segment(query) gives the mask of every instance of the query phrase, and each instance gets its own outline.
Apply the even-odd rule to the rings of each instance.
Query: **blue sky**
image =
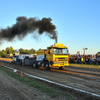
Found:
[[[83,53],[82,47],[83,49],[85,47],[89,49],[84,53],[89,54],[96,54],[99,50],[100,52],[100,38],[99,40],[100,34],[100,0],[15,0],[3,0],[1,1],[0,2],[0,29],[3,28],[7,28],[7,26],[11,26],[15,24],[16,22],[16,18],[20,16],[24,16],[28,18],[33,17],[37,17],[40,19],[45,18],[43,17],[49,18],[49,16],[52,20],[52,23],[56,26],[56,30],[58,34],[58,43],[62,43],[69,48],[69,53],[74,54],[76,54],[78,50],[79,52],[80,50],[80,54],[84,54]],[[29,49],[33,48],[37,50],[40,48],[45,49],[46,47],[51,45],[54,44],[55,40],[49,38],[45,33],[39,36],[36,30],[35,32],[31,34],[26,36],[23,40],[18,40],[20,39],[16,38],[11,42],[5,41],[4,40],[2,45],[0,45],[0,50],[4,49],[11,46],[15,49],[19,49],[21,48],[25,49]],[[38,36],[38,39],[34,39],[32,34],[37,34],[34,36]]]

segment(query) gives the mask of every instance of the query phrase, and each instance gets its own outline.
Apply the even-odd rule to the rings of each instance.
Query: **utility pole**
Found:
[[[89,49],[87,48],[82,48],[84,51],[84,56],[85,54],[85,50]]]

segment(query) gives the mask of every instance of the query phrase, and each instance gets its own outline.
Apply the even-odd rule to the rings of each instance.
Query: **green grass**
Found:
[[[21,77],[20,75],[6,69],[2,67],[0,67],[0,70],[5,71],[8,75],[17,80],[23,83],[28,85],[29,86],[34,87],[32,88],[36,88],[42,92],[46,93],[47,95],[51,95],[53,97],[57,97],[61,96],[64,97],[62,96],[67,97],[67,100],[74,100],[71,96],[67,91],[65,92],[58,91],[60,90],[57,88],[55,90],[48,87],[46,87],[38,82],[34,79],[27,78],[25,77]]]
[[[100,65],[95,65],[83,64],[71,64],[73,63],[69,64],[69,67],[72,67],[83,68],[96,69],[97,69],[98,66],[99,68]]]
[[[5,69],[6,68],[0,67],[1,70],[6,71],[6,73],[15,79],[19,80],[19,81],[28,85],[32,87],[37,88],[43,92],[47,92],[45,93],[53,95],[56,96],[58,96],[56,93],[47,87],[43,86],[43,85],[36,82],[34,81],[36,80],[31,80],[27,78],[23,77],[20,76],[15,73],[12,72]]]

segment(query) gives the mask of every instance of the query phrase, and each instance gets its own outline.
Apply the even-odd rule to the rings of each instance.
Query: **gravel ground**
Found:
[[[49,71],[38,69],[33,69],[32,67],[28,66],[22,66],[14,64],[8,63],[4,63],[13,68],[17,68],[19,70],[23,70],[23,71],[33,75],[47,79],[63,84],[77,88],[88,91],[94,93],[99,94],[100,96],[100,78],[94,77],[71,74],[58,72]],[[1,71],[0,72],[0,95],[2,95],[4,97],[10,97],[7,99],[6,98],[2,99],[0,97],[0,100],[66,100],[68,99],[65,97],[59,97],[53,98],[52,96],[46,95],[47,94],[41,92],[38,90],[23,84],[7,75]],[[83,93],[79,93],[75,91],[74,92],[75,96],[76,95],[80,94],[82,95],[82,98],[80,99],[79,98],[77,99],[76,98],[76,96],[72,98],[75,98],[74,100],[93,100],[100,100],[100,99],[92,98],[92,96],[87,95],[83,95]],[[69,98],[68,100],[70,100]],[[73,91],[72,92],[73,94]],[[1,94],[2,93],[4,94]]]
[[[23,84],[15,79],[6,74],[7,73],[1,70],[0,71],[0,100],[67,100],[63,98],[62,99],[60,98],[53,98],[45,93],[40,92],[40,91],[35,88],[28,86],[24,84]]]
[[[21,82],[15,79],[10,76],[4,71],[0,70],[0,100],[81,100],[76,98],[78,97],[76,95],[75,98],[73,94],[68,95],[70,94],[69,93],[66,95],[68,96],[66,96],[59,94],[59,92],[60,94],[62,90],[63,89],[59,88],[61,90],[58,90],[58,94],[60,96],[55,96],[49,95],[46,93],[44,93],[40,91],[36,88],[30,87],[32,86],[26,85],[24,82],[24,84]],[[48,84],[44,82],[38,81],[37,79],[37,82],[42,84],[46,86],[45,87],[51,88],[54,92],[55,88],[57,88],[56,86],[52,86],[52,84]],[[24,77],[31,79],[31,78],[28,77],[24,75]],[[20,77],[20,74],[19,73],[15,73],[18,74]],[[65,91],[66,92],[64,89],[63,92]]]

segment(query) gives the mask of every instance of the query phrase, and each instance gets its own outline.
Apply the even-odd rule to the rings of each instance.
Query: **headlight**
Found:
[[[67,62],[69,61],[65,62],[63,63],[69,63]]]

